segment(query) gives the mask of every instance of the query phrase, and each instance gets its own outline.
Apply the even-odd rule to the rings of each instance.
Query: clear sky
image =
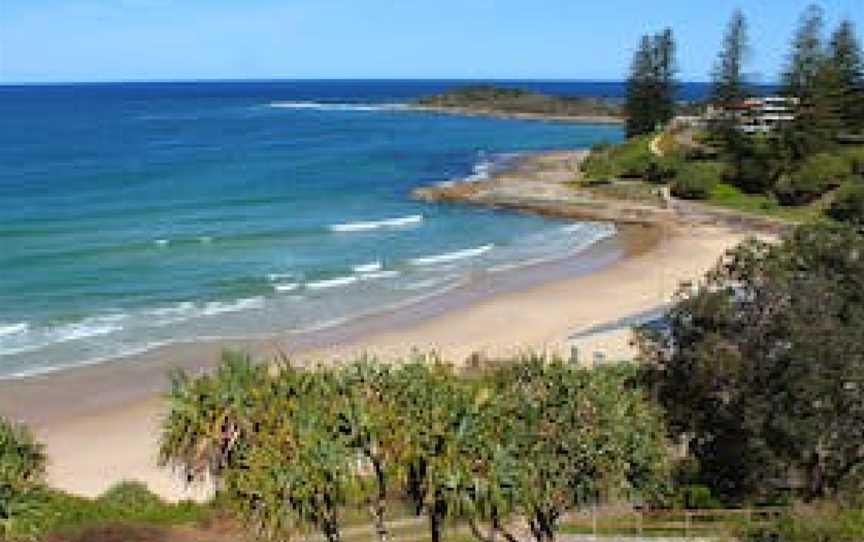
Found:
[[[0,82],[274,78],[510,78],[622,80],[639,36],[670,25],[677,35],[682,80],[706,80],[730,13],[740,5],[750,21],[753,55],[749,70],[761,81],[773,81],[784,61],[796,20],[810,0],[267,0],[0,0]],[[864,33],[864,0],[822,0],[829,24],[850,16]]]

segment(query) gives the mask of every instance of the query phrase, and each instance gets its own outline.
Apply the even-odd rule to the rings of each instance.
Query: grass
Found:
[[[781,206],[773,196],[762,194],[748,194],[733,185],[721,182],[714,187],[705,203],[745,213],[766,216],[801,223],[815,222],[823,218],[822,207],[819,202],[810,205],[800,206]]]

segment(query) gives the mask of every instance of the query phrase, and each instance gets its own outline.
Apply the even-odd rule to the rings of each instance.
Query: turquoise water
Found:
[[[615,232],[610,225],[566,224],[521,214],[410,201],[412,187],[451,178],[482,177],[523,151],[581,147],[622,137],[618,127],[448,116],[407,110],[397,104],[429,90],[420,84],[316,83],[271,84],[239,83],[0,87],[0,355],[0,376],[20,375],[138,352],[169,342],[198,338],[249,336],[290,329],[310,329],[450,288],[471,274],[580,251]]]

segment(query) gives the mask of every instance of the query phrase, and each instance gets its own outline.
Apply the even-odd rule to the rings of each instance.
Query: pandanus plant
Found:
[[[255,365],[247,355],[225,351],[222,357],[222,363],[214,374],[204,374],[194,378],[184,371],[178,370],[171,373],[171,385],[168,395],[169,413],[163,421],[158,461],[161,466],[169,466],[180,472],[189,483],[212,477],[218,481],[221,473],[231,466],[234,455],[244,438],[250,438],[256,431],[256,411],[269,392],[269,377],[265,366]]]
[[[465,375],[438,360],[416,359],[392,368],[365,358],[342,367],[302,370],[284,363],[276,371],[253,365],[247,357],[228,356],[215,374],[191,378],[179,372],[173,379],[170,413],[165,422],[160,459],[192,479],[213,475],[223,496],[265,537],[282,540],[296,533],[317,530],[329,542],[341,540],[341,514],[347,507],[368,506],[379,540],[386,542],[389,535],[385,521],[388,492],[398,486],[419,515],[427,516],[432,542],[440,542],[448,520],[466,521],[480,542],[492,542],[499,536],[511,542],[516,540],[508,529],[514,518],[524,518],[537,542],[553,542],[562,514],[602,493],[659,489],[666,471],[662,418],[630,383],[632,374],[616,369],[582,370],[539,356],[509,361]]]

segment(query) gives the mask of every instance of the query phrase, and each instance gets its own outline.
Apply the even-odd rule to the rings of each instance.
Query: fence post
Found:
[[[685,511],[685,538],[689,538],[690,526],[690,513],[689,511]]]

